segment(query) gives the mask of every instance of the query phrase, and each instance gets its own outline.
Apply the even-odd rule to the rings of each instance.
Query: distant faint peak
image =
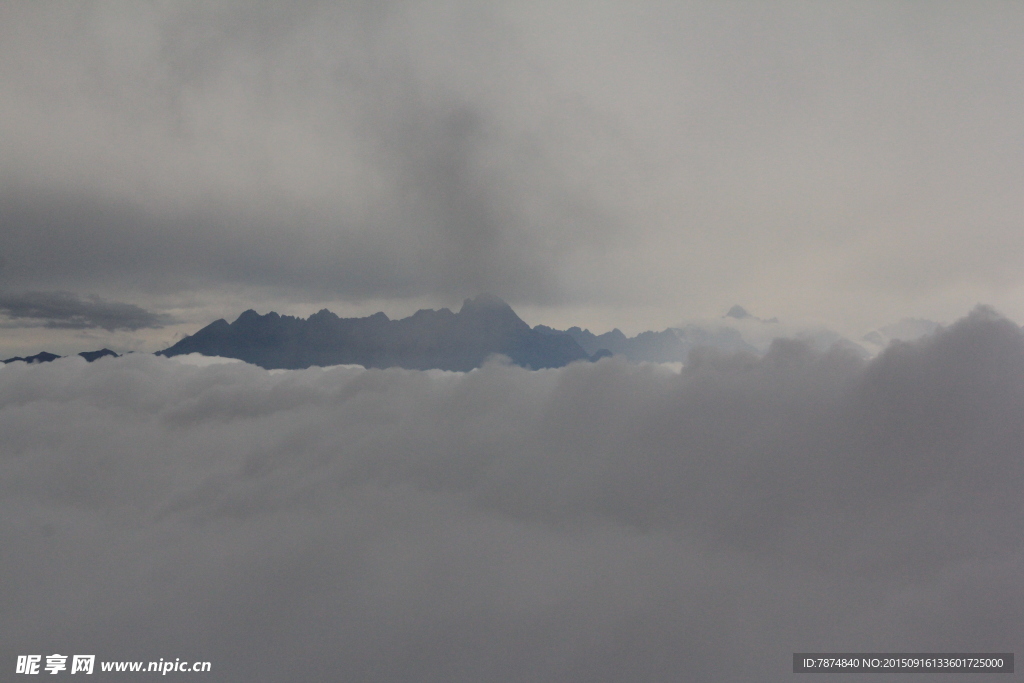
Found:
[[[731,307],[724,317],[729,317],[737,319],[744,319],[753,318],[753,316],[741,306],[737,304]]]
[[[768,324],[776,324],[780,322],[776,316],[766,320],[759,318],[751,314],[740,305],[734,305],[729,310],[722,318],[732,318],[738,320],[750,320]]]
[[[512,308],[505,301],[498,297],[490,294],[481,294],[473,298],[469,298],[464,301],[460,314],[465,313],[470,313],[489,310],[512,311]]]

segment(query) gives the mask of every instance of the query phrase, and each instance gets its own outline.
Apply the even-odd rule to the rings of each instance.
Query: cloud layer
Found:
[[[778,341],[764,357],[699,353],[681,373],[612,359],[535,372],[494,364],[468,374],[346,368],[271,373],[240,363],[194,367],[150,355],[0,368],[0,605],[5,667],[20,653],[95,653],[99,659],[209,659],[218,680],[557,681],[788,681],[793,651],[1011,651],[1022,641],[1024,485],[1024,343],[1017,327],[982,308],[936,337],[895,345],[870,363],[841,351],[819,354],[797,341]]]
[[[1023,317],[1020,166],[1024,11],[1015,3],[779,3],[770,9],[744,3],[572,2],[480,6],[473,2],[305,2],[279,5],[239,3],[6,3],[0,9],[0,287],[11,292],[57,288],[172,310],[234,292],[251,308],[271,295],[297,302],[431,299],[431,305],[450,305],[486,290],[515,305],[651,309],[636,330],[663,328],[684,318],[717,314],[739,301],[770,317],[854,320],[862,332],[908,314],[949,321],[979,301],[991,302],[1017,320]],[[569,316],[546,324],[596,326]],[[608,315],[602,331],[624,322]]]
[[[133,331],[143,328],[157,328],[174,321],[170,316],[151,312],[132,304],[106,301],[96,295],[84,299],[71,292],[30,292],[0,295],[0,312],[19,324],[39,324],[54,328],[81,329],[100,328],[108,331],[125,330]]]

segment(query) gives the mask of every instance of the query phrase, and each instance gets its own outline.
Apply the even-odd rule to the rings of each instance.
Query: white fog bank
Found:
[[[9,673],[18,654],[96,654],[98,660],[206,659],[214,670],[194,681],[790,681],[793,651],[1013,651],[1022,642],[1024,605],[1024,342],[1018,327],[983,308],[948,329],[916,343],[898,343],[868,363],[844,351],[820,354],[797,342],[777,342],[764,357],[697,353],[680,373],[614,358],[538,372],[495,363],[466,374],[341,368],[273,373],[242,363],[195,366],[147,355],[7,366],[0,375],[0,629]]]

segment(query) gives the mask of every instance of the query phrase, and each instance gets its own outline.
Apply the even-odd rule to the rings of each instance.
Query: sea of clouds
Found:
[[[535,372],[495,362],[470,373],[335,368],[271,373],[243,363],[196,366],[146,354],[87,363],[74,357],[43,365],[12,364],[0,369],[0,665],[13,672],[17,654],[95,654],[98,660],[207,660],[214,670],[195,681],[790,681],[793,652],[1019,652],[1024,630],[1024,338],[1015,324],[981,307],[944,331],[914,343],[896,343],[870,362],[841,349],[820,353],[795,340],[776,342],[764,357],[696,351],[683,371],[616,358]]]

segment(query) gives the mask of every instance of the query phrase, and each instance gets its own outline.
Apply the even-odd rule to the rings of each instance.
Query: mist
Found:
[[[870,362],[838,347],[822,353],[797,340],[777,340],[764,356],[696,351],[682,371],[614,358],[536,372],[495,361],[468,373],[348,367],[270,372],[240,362],[197,366],[140,353],[93,362],[69,357],[36,367],[15,362],[0,369],[0,629],[7,664],[19,654],[94,653],[98,660],[208,660],[215,680],[546,681],[789,681],[793,651],[1013,651],[1024,635],[1023,614],[1024,344],[1019,327],[989,309],[979,308],[949,328],[912,343],[896,342]]]

